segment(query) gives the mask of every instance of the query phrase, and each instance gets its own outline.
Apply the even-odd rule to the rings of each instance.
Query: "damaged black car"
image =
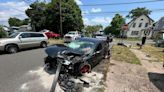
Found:
[[[57,68],[57,66],[59,62],[63,64],[63,68],[62,66],[60,73],[68,71],[67,72],[70,74],[74,76],[77,76],[82,75],[85,73],[89,73],[93,67],[100,63],[103,58],[109,58],[110,56],[109,42],[107,41],[94,38],[81,38],[79,39],[74,41],[66,45],[61,44],[57,44],[52,46],[50,46],[45,50],[47,55],[48,55],[45,59],[45,67],[44,67],[46,71],[47,72],[51,74],[55,73]]]

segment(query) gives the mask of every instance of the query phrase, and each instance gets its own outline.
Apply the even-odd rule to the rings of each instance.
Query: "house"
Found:
[[[160,37],[158,38],[164,39],[164,18],[163,16],[160,20],[155,23],[154,32],[153,36],[154,36],[156,39],[158,35]]]
[[[160,20],[155,23],[154,28],[154,35],[156,35],[158,33],[164,32],[164,18],[163,16]]]
[[[27,31],[32,30],[32,29],[29,23],[28,25],[24,25],[20,26],[19,31]]]
[[[153,29],[152,31],[153,22],[154,22],[150,17],[145,15],[141,15],[140,17],[132,19],[127,25],[128,25],[128,30],[126,30],[124,34],[126,34],[127,37],[134,37],[138,38],[139,37],[140,38],[146,35],[144,34],[147,34],[147,37],[150,38],[152,37],[152,33]]]

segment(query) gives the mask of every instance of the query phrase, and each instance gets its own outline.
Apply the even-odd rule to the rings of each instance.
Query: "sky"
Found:
[[[111,21],[115,14],[113,13],[100,13],[103,12],[110,12],[125,11],[129,11],[135,8],[140,7],[146,7],[146,8],[151,10],[158,9],[164,9],[164,1],[158,2],[148,3],[140,4],[122,5],[117,5],[111,6],[113,5],[101,6],[85,6],[83,5],[96,4],[105,4],[118,3],[122,3],[144,1],[151,1],[149,0],[75,0],[77,4],[78,4],[82,11],[82,13],[86,13],[84,14],[82,14],[84,23],[86,25],[91,25],[102,24],[104,27],[109,25]],[[8,25],[8,23],[7,21],[9,17],[16,17],[22,19],[27,18],[27,17],[24,12],[29,6],[29,3],[22,0],[0,0],[0,24],[4,25]],[[157,21],[162,17],[164,16],[164,11],[160,11],[156,12],[152,12],[150,16],[153,20]],[[129,13],[121,13],[117,12],[120,14],[124,17]],[[128,22],[131,20],[126,18],[126,22]],[[95,13],[97,14],[92,14]]]

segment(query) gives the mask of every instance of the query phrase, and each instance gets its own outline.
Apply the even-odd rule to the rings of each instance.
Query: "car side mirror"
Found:
[[[23,38],[21,37],[23,36],[19,36],[19,39]]]
[[[100,51],[97,51],[93,53],[95,54],[93,55],[98,54],[100,53]]]

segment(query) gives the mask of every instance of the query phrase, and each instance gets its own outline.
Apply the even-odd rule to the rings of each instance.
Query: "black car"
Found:
[[[47,47],[46,51],[45,49],[47,55],[48,55],[45,59],[45,70],[50,73],[51,73],[57,69],[57,66],[59,62],[63,64],[62,68],[61,69],[61,73],[66,71],[70,74],[74,76],[82,75],[83,73],[90,72],[92,68],[102,61],[103,58],[111,57],[110,56],[109,42],[107,41],[94,38],[81,38],[79,39],[74,41],[66,45],[58,44],[51,46]]]

